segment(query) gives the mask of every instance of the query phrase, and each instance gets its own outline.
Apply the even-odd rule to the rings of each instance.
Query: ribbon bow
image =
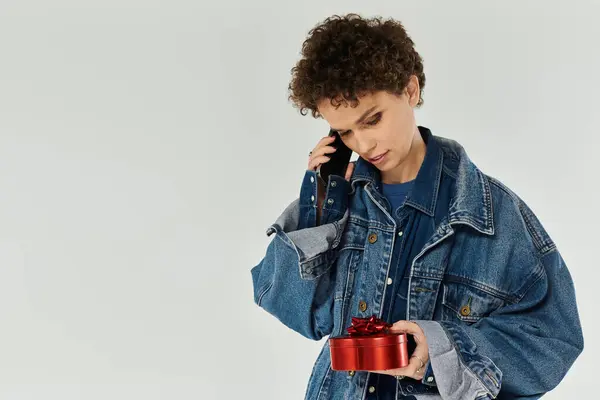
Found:
[[[371,335],[379,333],[383,333],[387,331],[392,325],[374,316],[370,316],[372,317],[364,318],[352,317],[352,324],[347,330],[350,336],[364,336]]]

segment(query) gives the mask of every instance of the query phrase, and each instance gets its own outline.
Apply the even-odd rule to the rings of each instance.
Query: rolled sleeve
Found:
[[[349,211],[339,220],[312,228],[298,229],[299,199],[292,202],[266,231],[267,236],[275,235],[269,244],[265,255],[259,263],[251,269],[255,303],[277,318],[287,326],[311,339],[318,340],[333,330],[333,313],[335,278],[335,270],[333,266],[337,257],[338,246],[348,218]]]
[[[420,326],[424,333],[429,347],[429,366],[423,380],[423,384],[432,384],[426,380],[433,375],[434,370],[438,372],[433,380],[439,389],[443,399],[454,400],[475,399],[488,396],[494,398],[498,395],[499,389],[498,383],[501,378],[501,373],[497,368],[491,373],[485,374],[485,382],[481,381],[476,374],[463,363],[459,352],[443,327],[436,321],[413,321]],[[494,380],[489,377],[492,373],[498,377]]]

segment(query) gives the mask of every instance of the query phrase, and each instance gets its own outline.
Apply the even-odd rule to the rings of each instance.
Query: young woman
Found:
[[[304,115],[308,109],[315,118],[324,118],[360,158],[349,166],[345,177],[333,175],[324,183],[317,172],[335,151],[332,136],[321,139],[311,153],[299,196],[268,229],[267,235],[275,234],[261,262],[252,269],[255,302],[290,328],[313,340],[344,334],[353,317],[377,317],[393,324],[392,330],[412,334],[417,344],[408,366],[399,370],[342,372],[331,370],[329,343],[325,342],[307,386],[306,399],[502,399],[537,399],[557,385],[583,349],[583,340],[572,279],[556,246],[528,206],[504,184],[480,171],[457,142],[438,136],[416,123],[413,110],[421,104],[425,78],[422,60],[402,25],[395,20],[365,19],[353,14],[330,17],[310,32],[290,83],[291,98]]]

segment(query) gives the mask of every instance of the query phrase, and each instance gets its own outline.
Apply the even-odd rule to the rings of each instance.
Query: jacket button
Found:
[[[377,241],[377,234],[373,233],[369,235],[368,239],[369,243],[373,244],[374,243]]]
[[[361,300],[360,302],[359,300],[359,310],[362,312],[366,311],[367,307],[367,306],[366,302]]]
[[[463,316],[469,316],[471,314],[471,310],[469,305],[466,305],[461,308],[460,313]]]
[[[350,376],[354,376],[355,375],[355,371],[352,370],[348,372],[349,377]]]

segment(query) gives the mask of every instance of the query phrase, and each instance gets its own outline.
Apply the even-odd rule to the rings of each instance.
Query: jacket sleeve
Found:
[[[542,257],[520,302],[500,308],[472,325],[452,322],[424,321],[414,321],[423,329],[429,345],[430,359],[429,373],[433,373],[441,397],[446,400],[457,399],[537,399],[558,385],[582,351],[584,342],[575,299],[575,291],[571,276],[561,256],[556,249]]]
[[[275,235],[273,239],[268,245],[265,256],[251,271],[255,303],[274,316],[288,327],[308,338],[319,340],[333,331],[333,293],[335,286],[335,263],[338,248],[349,214],[347,203],[349,183],[342,178],[333,175],[329,181],[323,208],[321,222],[317,227],[316,220],[317,177],[315,171],[306,171],[299,198],[293,201],[267,230],[267,236]]]

